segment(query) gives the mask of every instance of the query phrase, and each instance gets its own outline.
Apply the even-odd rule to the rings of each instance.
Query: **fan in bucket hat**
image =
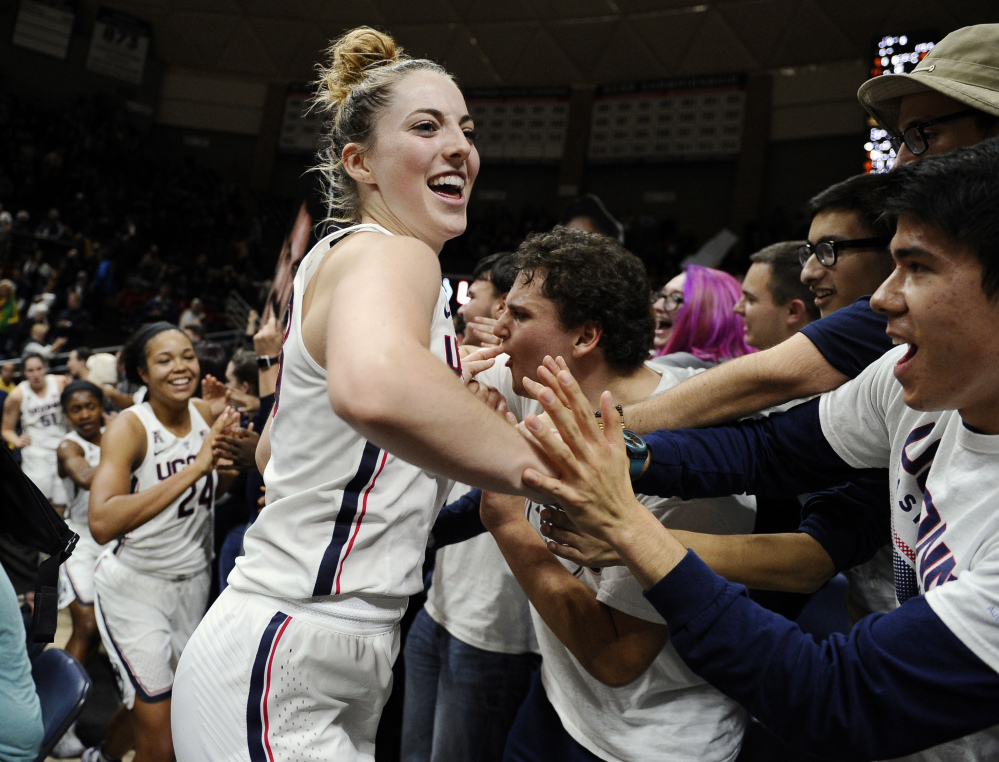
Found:
[[[970,107],[995,116],[999,116],[999,24],[982,24],[959,29],[943,37],[909,74],[877,76],[864,83],[857,92],[862,105],[880,125],[894,134],[898,134],[900,103],[904,96],[929,90],[938,92]]]

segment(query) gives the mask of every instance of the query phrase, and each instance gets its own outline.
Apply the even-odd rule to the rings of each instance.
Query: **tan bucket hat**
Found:
[[[881,75],[867,81],[858,89],[858,97],[862,105],[881,126],[895,134],[899,131],[899,111],[901,98],[912,93],[934,90],[971,107],[999,117],[999,24],[982,24],[959,29],[949,34],[933,47],[910,73],[898,75]]]

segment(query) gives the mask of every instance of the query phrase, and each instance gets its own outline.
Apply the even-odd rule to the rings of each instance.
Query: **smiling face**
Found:
[[[451,80],[434,72],[416,71],[404,77],[392,88],[392,99],[378,118],[374,129],[373,146],[362,153],[356,143],[344,148],[344,167],[357,182],[362,201],[361,220],[379,223],[396,233],[414,236],[439,252],[445,242],[463,233],[466,226],[466,206],[480,164],[474,141],[473,125],[461,93]]]
[[[903,387],[905,404],[917,410],[957,409],[968,424],[989,433],[999,433],[999,301],[989,299],[982,290],[982,269],[979,260],[969,251],[953,242],[938,229],[913,218],[901,217],[891,246],[897,267],[872,298],[872,307],[888,316],[888,332],[894,341],[909,344],[909,350],[894,368],[894,374]]]
[[[150,399],[166,403],[185,403],[194,395],[200,374],[199,364],[193,346],[187,336],[178,329],[163,330],[149,339],[145,346],[145,366],[138,369],[140,377],[148,387]]]
[[[748,344],[758,349],[766,349],[781,343],[793,333],[788,324],[788,309],[775,303],[769,284],[771,276],[771,265],[761,262],[755,262],[750,267],[742,283],[742,296],[733,309],[738,314],[742,316],[745,327],[745,339]]]
[[[77,391],[71,395],[64,408],[66,418],[75,431],[86,440],[91,441],[96,438],[100,431],[103,410],[100,403],[92,393],[85,391]]]
[[[541,365],[545,355],[562,356],[572,369],[573,350],[579,331],[566,330],[562,327],[555,302],[543,295],[541,291],[544,280],[542,273],[536,273],[529,283],[523,274],[519,275],[507,296],[506,309],[494,328],[495,335],[501,339],[503,351],[509,355],[507,365],[511,370],[513,378],[513,391],[519,395],[526,396],[523,381],[524,376],[537,382],[537,368]]]
[[[681,273],[666,283],[661,292],[664,295],[652,303],[652,310],[655,321],[653,348],[657,351],[667,344],[672,333],[674,321],[679,307],[674,300],[679,297],[682,305],[683,290],[686,279],[686,273]]]
[[[836,263],[831,267],[822,266],[813,254],[802,269],[801,280],[815,295],[814,302],[823,317],[851,304],[864,295],[872,294],[892,270],[892,261],[887,252],[881,249],[848,248],[839,251]],[[844,209],[830,208],[817,213],[812,220],[807,240],[813,245],[823,241],[844,241],[875,237],[875,233],[866,225],[858,212]]]

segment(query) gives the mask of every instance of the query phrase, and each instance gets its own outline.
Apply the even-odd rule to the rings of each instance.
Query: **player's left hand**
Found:
[[[239,414],[231,408],[225,406],[212,426],[209,432],[205,437],[194,462],[204,475],[208,475],[217,467],[225,469],[227,464],[217,464],[214,452],[217,441],[223,432],[230,430],[234,426],[239,427]]]

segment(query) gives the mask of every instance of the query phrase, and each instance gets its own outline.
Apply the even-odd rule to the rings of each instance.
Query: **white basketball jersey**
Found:
[[[304,599],[344,594],[401,597],[422,591],[421,567],[430,528],[453,483],[409,464],[367,441],[334,413],[327,391],[327,373],[310,355],[302,339],[301,309],[303,293],[327,251],[338,239],[353,232],[391,233],[377,225],[364,224],[348,228],[321,239],[304,259],[295,278],[270,432],[271,456],[264,473],[267,504],[244,538],[245,555],[238,559],[228,582],[235,588],[283,598]],[[435,309],[430,332],[430,351],[460,374],[460,364],[447,295],[442,286]]]
[[[120,560],[135,570],[168,579],[176,579],[199,573],[209,566],[213,557],[213,523],[212,516],[217,475],[214,470],[210,476],[201,478],[156,516],[120,539],[113,551]],[[135,414],[146,430],[146,454],[141,464],[132,474],[132,493],[142,493],[194,461],[210,429],[194,403],[189,401],[191,431],[183,438],[173,434],[157,419],[148,401],[128,408],[121,415]]]
[[[75,527],[88,525],[88,511],[90,491],[81,487],[67,475],[63,480],[67,498],[66,521],[74,526],[74,531],[78,531]],[[98,466],[101,458],[101,446],[91,443],[74,431],[70,431],[62,441],[69,441],[79,445],[83,450],[86,462],[92,467]]]
[[[33,391],[28,380],[18,384],[22,391],[22,398],[20,424],[23,432],[31,436],[31,446],[55,451],[67,431],[63,418],[60,396],[59,383],[54,375],[45,375],[45,388],[40,396]]]

